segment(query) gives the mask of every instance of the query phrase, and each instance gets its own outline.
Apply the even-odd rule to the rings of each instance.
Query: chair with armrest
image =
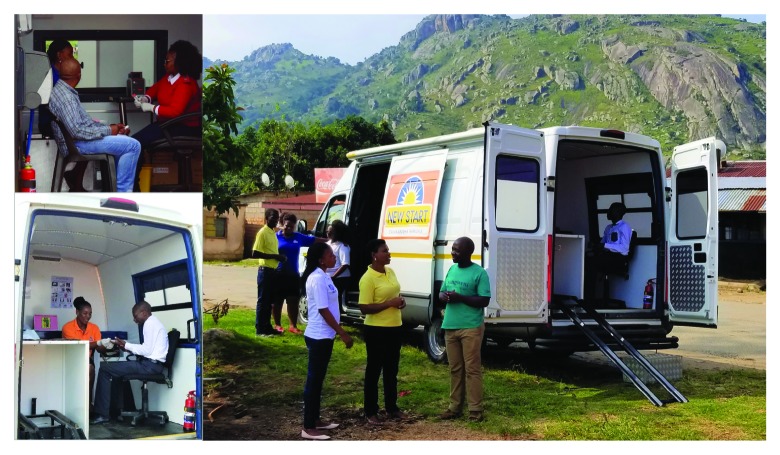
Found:
[[[192,171],[192,156],[197,152],[202,151],[202,136],[192,136],[176,135],[171,129],[185,122],[196,118],[200,120],[203,115],[199,112],[185,114],[159,124],[163,134],[163,138],[151,142],[146,148],[149,153],[153,155],[157,152],[168,151],[172,151],[178,163],[178,183],[174,185],[156,185],[152,187],[152,191],[187,191],[200,190],[199,185],[193,184]]]
[[[142,403],[141,410],[133,412],[122,412],[121,417],[132,417],[131,423],[134,427],[137,423],[142,422],[150,417],[157,417],[161,426],[166,424],[169,419],[166,411],[150,411],[148,401],[148,383],[166,384],[168,388],[173,388],[172,377],[173,365],[180,334],[178,330],[172,329],[168,334],[168,351],[164,365],[163,372],[156,374],[130,374],[123,377],[123,381],[137,380],[142,381]]]
[[[61,192],[66,167],[71,163],[94,161],[98,162],[101,167],[101,175],[103,182],[103,191],[113,192],[117,192],[117,183],[115,157],[110,154],[94,154],[82,155],[78,149],[73,138],[64,124],[60,119],[52,114],[53,120],[57,125],[61,132],[65,140],[67,149],[64,154],[58,150],[52,182],[51,192]]]

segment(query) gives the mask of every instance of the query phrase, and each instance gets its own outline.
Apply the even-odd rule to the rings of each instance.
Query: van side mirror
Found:
[[[669,187],[665,187],[665,196],[666,202],[670,202],[672,199],[672,189]]]
[[[304,220],[298,220],[297,223],[297,232],[306,233],[307,231],[307,222]]]

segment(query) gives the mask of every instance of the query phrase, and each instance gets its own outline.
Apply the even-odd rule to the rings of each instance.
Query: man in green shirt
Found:
[[[276,292],[277,281],[276,276],[276,269],[279,263],[287,260],[286,256],[278,252],[278,241],[274,230],[279,220],[279,210],[269,208],[265,212],[265,224],[258,232],[253,247],[253,258],[259,258],[259,264],[257,276],[257,291],[256,318],[255,327],[257,336],[270,336],[279,334],[271,324],[272,307]]]
[[[453,244],[451,254],[454,263],[448,271],[439,294],[439,300],[446,305],[442,327],[445,331],[446,350],[450,368],[451,387],[450,394],[450,404],[447,410],[440,415],[440,419],[453,419],[461,415],[464,402],[467,398],[470,421],[483,421],[483,392],[481,362],[481,346],[484,333],[484,309],[489,303],[491,294],[488,275],[481,266],[472,262],[471,257],[475,247],[473,241],[467,237],[460,237]]]

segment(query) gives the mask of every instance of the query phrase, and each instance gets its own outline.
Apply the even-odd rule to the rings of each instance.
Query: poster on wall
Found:
[[[73,277],[62,277],[52,276],[51,281],[51,308],[72,308],[73,292]]]

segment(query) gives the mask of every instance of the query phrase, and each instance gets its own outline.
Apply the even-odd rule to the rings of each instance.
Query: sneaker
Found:
[[[388,413],[388,415],[391,419],[398,420],[404,420],[408,419],[408,415],[400,410],[399,410],[392,413]]]
[[[469,421],[476,422],[480,422],[484,420],[484,417],[482,411],[470,411],[469,416]]]
[[[448,409],[438,416],[440,417],[439,418],[443,420],[449,420],[458,418],[461,416],[461,412],[456,412],[449,409]]]
[[[301,432],[301,437],[305,439],[314,440],[327,440],[332,438],[328,435],[320,433],[315,429],[303,429]]]
[[[301,334],[304,332],[299,329],[295,327],[290,326],[289,328],[288,326],[288,331],[293,334]]]
[[[377,426],[381,426],[384,424],[379,418],[377,415],[375,415],[367,417],[367,421],[369,425]]]
[[[284,332],[284,328],[282,326],[278,325],[277,324],[274,328],[274,330],[278,332],[279,334],[283,334]]]
[[[322,422],[318,422],[316,426],[317,431],[318,430],[331,430],[335,429],[339,427],[339,424],[334,422],[328,423]]]

